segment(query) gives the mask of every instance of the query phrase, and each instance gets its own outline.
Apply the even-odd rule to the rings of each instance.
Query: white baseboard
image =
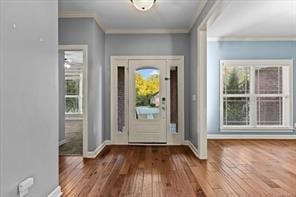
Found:
[[[111,140],[106,140],[104,141],[105,145],[111,145]]]
[[[119,144],[116,143],[111,145],[121,145],[136,146],[177,146],[181,144],[159,144],[155,143],[157,144],[153,143],[127,143],[129,144],[125,143]]]
[[[110,142],[111,141],[107,140],[103,142],[102,143],[99,147],[97,147],[95,151],[89,152],[91,151],[87,152],[87,153],[85,157],[86,158],[96,158],[99,154],[106,146],[110,144]]]
[[[64,140],[59,141],[59,146],[60,146],[66,143],[66,142],[65,138]]]
[[[59,186],[55,188],[48,196],[49,197],[61,197],[62,195],[61,187]]]
[[[284,140],[287,139],[291,140],[292,139],[296,139],[296,135],[262,135],[257,135],[251,134],[247,135],[245,134],[241,135],[243,134],[208,134],[207,139],[280,139]]]
[[[194,146],[196,145],[193,145],[191,141],[187,140],[183,142],[185,143],[184,144],[188,146],[196,157],[199,159],[201,159],[199,153],[198,149]]]

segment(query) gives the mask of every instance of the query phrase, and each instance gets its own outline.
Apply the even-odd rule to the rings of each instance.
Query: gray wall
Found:
[[[294,59],[294,67],[295,67],[296,63],[296,41],[277,41],[245,42],[238,41],[234,42],[208,42],[208,78],[207,82],[208,86],[208,90],[207,94],[208,96],[207,116],[208,122],[208,133],[213,134],[221,134],[220,129],[220,100],[219,102],[220,94],[219,90],[220,66],[220,60],[227,59]],[[295,104],[296,100],[294,97],[294,122],[296,122],[296,106]],[[294,92],[296,92],[296,80],[294,79]],[[294,77],[296,74],[296,69],[294,68]],[[251,134],[257,134],[253,130]],[[284,134],[282,131],[277,134]],[[272,132],[273,135],[278,133]],[[260,135],[260,131],[256,132]],[[239,134],[243,134],[240,131]]]
[[[0,3],[0,44],[0,116],[0,197],[18,197],[17,188],[18,184],[26,178],[32,176],[35,178],[35,183],[31,190],[29,196],[36,197],[46,196],[58,186],[58,70],[58,4],[57,0],[19,1],[14,0],[6,1],[1,0]],[[13,24],[16,24],[16,28],[13,28]]]
[[[190,95],[197,95],[197,85],[196,87],[197,81],[197,32],[197,28],[199,25],[203,20],[216,1],[217,0],[209,0],[206,4],[205,6],[193,27],[190,33],[190,74],[189,76],[191,80],[190,81]],[[196,101],[194,101],[190,100],[190,106],[191,104],[190,111],[190,139],[193,144],[197,147],[198,143],[197,128],[197,105]]]
[[[189,137],[189,111],[190,107],[189,102],[190,80],[188,76],[190,75],[189,62],[189,34],[162,34],[120,35],[114,35],[106,34],[106,66],[105,73],[104,100],[104,140],[110,139],[110,66],[111,68],[110,62],[111,56],[157,56],[176,55],[180,55],[185,56],[185,112],[185,136],[187,140]]]
[[[103,31],[99,28],[94,19],[90,18],[83,18],[79,19],[59,19],[59,45],[88,45],[88,110],[88,150],[93,151],[103,142],[102,124],[102,87],[103,80],[102,73],[104,69],[105,59],[105,35]]]

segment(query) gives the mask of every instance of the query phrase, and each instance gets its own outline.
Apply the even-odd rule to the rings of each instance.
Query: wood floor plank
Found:
[[[80,157],[59,157],[60,182],[64,197],[74,197],[78,196],[85,197],[108,196],[123,197],[189,197],[193,196],[202,197],[207,196],[211,197],[218,196],[244,196],[259,197],[296,196],[296,141],[282,140],[208,140],[208,160],[204,161],[198,160],[187,146],[182,146],[107,146],[97,158],[93,159],[83,159]]]

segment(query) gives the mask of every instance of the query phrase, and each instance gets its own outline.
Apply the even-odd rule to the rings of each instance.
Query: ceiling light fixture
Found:
[[[134,6],[136,8],[141,11],[146,11],[150,10],[153,6],[155,4],[156,0],[130,0]]]

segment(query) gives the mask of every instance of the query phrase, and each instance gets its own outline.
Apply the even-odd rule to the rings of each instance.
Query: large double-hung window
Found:
[[[244,129],[257,129],[261,128],[265,129],[276,128],[288,128],[292,127],[292,85],[293,85],[291,76],[292,70],[292,60],[222,60],[220,63],[220,112],[221,129],[229,129],[233,128]]]

